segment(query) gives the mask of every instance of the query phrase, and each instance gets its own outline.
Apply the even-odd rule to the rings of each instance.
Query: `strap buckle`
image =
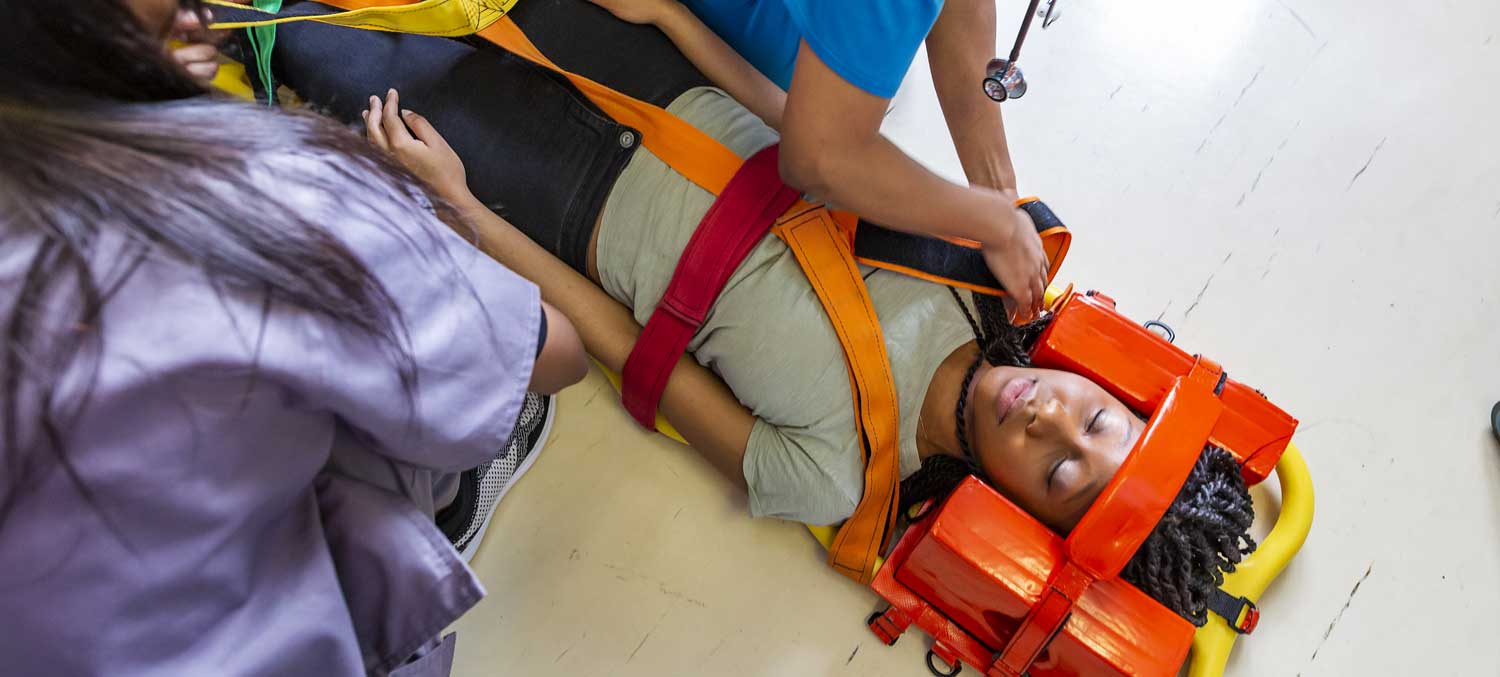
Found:
[[[1254,602],[1243,596],[1234,596],[1220,589],[1216,589],[1211,599],[1209,606],[1210,610],[1224,619],[1227,625],[1238,634],[1243,635],[1251,634],[1258,625],[1260,614],[1258,607]]]

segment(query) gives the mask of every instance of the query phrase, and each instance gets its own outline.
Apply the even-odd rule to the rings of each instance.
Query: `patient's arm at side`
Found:
[[[367,139],[393,156],[457,209],[463,222],[457,232],[500,263],[539,286],[543,301],[570,319],[587,352],[619,374],[641,331],[630,312],[596,286],[479,202],[468,189],[462,161],[427,119],[411,111],[399,111],[399,93],[390,89],[384,102],[372,95],[365,117]],[[687,355],[679,359],[670,376],[659,409],[686,440],[737,486],[745,488],[742,463],[755,418],[719,378]]]
[[[589,280],[559,260],[479,202],[460,206],[465,224],[474,229],[472,234],[459,233],[474,240],[479,248],[516,273],[539,285],[543,299],[571,319],[589,353],[611,370],[619,374],[642,329],[626,309]],[[742,463],[754,418],[717,376],[685,354],[673,369],[660,404],[661,411],[686,440],[741,489],[745,488]]]
[[[695,67],[773,129],[779,130],[787,94],[756,69],[709,28],[683,4],[674,0],[591,0],[596,4],[608,10],[620,19],[633,23],[654,25],[663,32]]]

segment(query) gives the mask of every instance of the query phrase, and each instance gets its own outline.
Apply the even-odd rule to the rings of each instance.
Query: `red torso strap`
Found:
[[[664,294],[631,351],[622,371],[622,399],[627,410],[640,425],[655,430],[656,412],[670,373],[731,275],[776,222],[799,198],[799,194],[781,181],[778,169],[778,145],[772,145],[753,156],[742,165],[709,209],[688,242]]]

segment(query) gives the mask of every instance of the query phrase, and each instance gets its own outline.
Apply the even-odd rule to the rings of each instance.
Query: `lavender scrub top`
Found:
[[[330,231],[374,273],[400,309],[418,379],[409,396],[387,351],[366,336],[285,304],[272,304],[265,319],[261,294],[210,284],[200,269],[157,250],[132,272],[103,309],[97,359],[76,359],[56,384],[53,403],[84,403],[62,432],[67,457],[92,496],[91,503],[51,458],[37,458],[0,526],[0,673],[8,675],[446,675],[453,644],[433,639],[485,593],[431,521],[431,478],[490,460],[511,432],[533,367],[541,313],[538,288],[489,259],[439,222],[419,198],[384,190],[364,190],[359,200],[339,201],[317,188],[276,181],[278,172],[296,164],[337,184],[335,157],[267,153],[251,163],[255,181]],[[9,231],[0,213],[0,317],[8,316],[38,243],[34,235]],[[92,262],[96,277],[118,280],[125,241],[106,229]],[[73,302],[75,290],[61,289],[43,309]],[[36,420],[35,400],[22,398],[20,422]],[[49,331],[92,331],[52,325]]]

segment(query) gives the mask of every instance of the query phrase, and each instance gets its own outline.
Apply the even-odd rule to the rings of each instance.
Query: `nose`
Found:
[[[1034,403],[1030,413],[1032,420],[1026,429],[1029,436],[1040,438],[1057,438],[1066,428],[1065,424],[1068,412],[1062,402],[1057,397],[1048,397],[1038,403]]]

